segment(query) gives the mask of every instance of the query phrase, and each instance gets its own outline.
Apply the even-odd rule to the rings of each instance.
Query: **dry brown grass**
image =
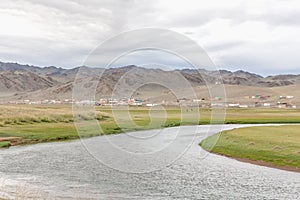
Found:
[[[37,123],[44,122],[48,123],[63,122],[73,122],[74,120],[72,109],[71,105],[42,105],[38,106],[24,105],[0,105],[0,126],[3,126],[12,124],[16,125],[20,125],[28,123]],[[93,113],[86,113],[83,115],[77,116],[87,120],[91,119],[95,117]],[[96,117],[97,119],[101,119],[104,113],[97,112]]]

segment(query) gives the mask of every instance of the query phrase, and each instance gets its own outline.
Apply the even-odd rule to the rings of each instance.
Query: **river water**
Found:
[[[159,130],[143,131],[126,134],[96,137],[77,141],[48,143],[4,149],[0,151],[0,197],[15,199],[138,199],[280,199],[300,199],[300,173],[291,172],[240,162],[229,158],[207,153],[198,146],[199,142],[207,136],[215,133],[221,129],[230,129],[252,125],[213,125],[209,126],[196,126],[176,127]]]

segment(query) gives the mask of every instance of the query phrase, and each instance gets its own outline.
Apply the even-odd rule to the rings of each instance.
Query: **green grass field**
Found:
[[[164,111],[153,108],[139,107],[130,107],[129,113],[121,108],[112,109],[108,107],[96,107],[96,113],[82,113],[75,120],[73,117],[72,107],[68,105],[0,105],[0,147],[7,147],[11,145],[16,145],[29,144],[43,142],[78,139],[79,137],[74,124],[74,120],[81,122],[80,131],[80,137],[89,137],[104,134],[109,134],[120,133],[130,131],[169,127],[183,125],[193,125],[215,123],[223,123],[221,113],[219,119],[211,120],[211,109],[185,108],[181,110],[179,107],[166,107]],[[296,109],[227,109],[226,114],[225,123],[232,123],[236,124],[247,123],[300,123],[300,112]],[[2,140],[9,137],[18,137],[18,141]],[[92,121],[97,120],[101,126],[101,129]]]
[[[300,171],[300,125],[286,125],[284,126],[280,126],[252,127],[236,129],[223,132],[209,137],[201,142],[200,146],[211,152],[231,157],[245,159],[251,161],[260,161],[264,165],[278,167],[287,167],[296,171]]]

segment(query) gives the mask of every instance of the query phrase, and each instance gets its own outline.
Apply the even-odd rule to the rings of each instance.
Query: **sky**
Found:
[[[288,73],[300,73],[299,57],[300,47],[300,0],[229,0],[225,1],[215,0],[204,1],[200,0],[155,0],[151,1],[141,0],[17,0],[0,0],[0,61],[7,62],[14,62],[42,66],[57,66],[65,68],[71,68],[82,65],[92,51],[106,40],[124,32],[151,27],[170,30],[183,35],[194,41],[205,50],[218,69],[237,70],[244,70],[264,75]],[[130,57],[117,64],[141,64],[151,62],[146,59],[152,56],[147,54],[143,56]],[[181,62],[176,63],[176,58],[171,62],[166,61],[168,57],[156,56],[157,60],[150,60],[159,64],[165,58],[163,64],[168,64],[181,67]],[[126,40],[126,44],[132,42]]]

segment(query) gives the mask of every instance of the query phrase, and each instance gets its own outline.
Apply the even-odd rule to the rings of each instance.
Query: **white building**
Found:
[[[236,104],[232,103],[233,104],[228,104],[228,107],[233,108],[241,107],[240,106],[240,104]]]
[[[151,107],[158,106],[158,104],[152,103],[147,103],[146,105],[147,107]]]
[[[271,103],[264,103],[263,106],[266,107],[270,107],[271,105]]]

